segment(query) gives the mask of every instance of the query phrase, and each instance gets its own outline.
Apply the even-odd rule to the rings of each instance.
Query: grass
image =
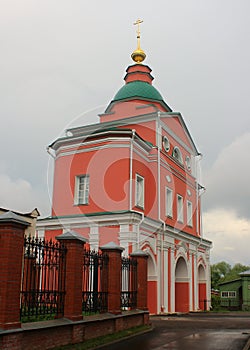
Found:
[[[55,348],[55,350],[84,350],[95,349],[100,346],[102,346],[129,336],[135,335],[142,332],[147,331],[151,329],[151,326],[145,325],[144,325],[132,328],[104,336],[99,337],[97,338],[88,340],[82,343],[77,344],[73,345],[68,345]]]
[[[38,315],[22,316],[21,319],[21,323],[35,322],[51,320],[55,319],[55,315],[57,314],[47,314],[43,315]]]

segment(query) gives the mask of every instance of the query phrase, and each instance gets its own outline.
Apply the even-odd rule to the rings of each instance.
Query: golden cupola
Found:
[[[141,49],[140,44],[140,24],[144,22],[143,21],[139,19],[133,24],[138,26],[137,31],[137,49],[131,54],[131,58],[138,64],[141,64],[139,63],[143,62],[146,57],[146,56],[145,52]]]

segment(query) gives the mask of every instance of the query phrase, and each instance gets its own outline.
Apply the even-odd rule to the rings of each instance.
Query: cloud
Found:
[[[210,239],[213,243],[213,248],[211,252],[211,262],[226,261],[233,265],[238,262],[246,265],[250,265],[249,253],[250,235],[250,188],[249,184],[250,172],[250,166],[248,152],[250,148],[250,132],[246,132],[236,139],[219,153],[213,165],[205,174],[205,183],[207,190],[203,200],[204,202],[204,212],[203,216],[204,230],[204,237]]]
[[[239,217],[234,210],[216,209],[203,213],[203,219],[204,237],[212,241],[213,243],[213,248],[211,252],[211,263],[215,263],[221,261],[225,261],[233,265],[238,262],[246,265],[250,265],[249,251],[250,239],[250,220]]]
[[[250,132],[247,132],[234,140],[230,145],[226,147],[219,153],[217,158],[213,165],[205,174],[205,183],[207,190],[204,199],[205,210],[209,210],[212,208],[224,208],[228,210],[234,210],[238,216],[250,219],[250,185],[249,187],[250,171],[249,153],[250,145]]]
[[[43,192],[36,188],[32,188],[32,185],[27,181],[23,179],[19,179],[15,180],[11,179],[8,175],[4,174],[0,174],[0,207],[16,211],[24,212],[28,212],[32,211],[36,206],[41,214],[48,214],[48,206],[49,202],[47,193]]]

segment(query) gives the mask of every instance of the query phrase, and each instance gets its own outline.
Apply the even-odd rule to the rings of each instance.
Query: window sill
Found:
[[[80,204],[78,204],[76,203],[72,206],[88,206],[89,204],[90,203],[82,204],[78,203]]]
[[[141,206],[136,204],[135,207],[139,209],[144,211],[144,207]]]

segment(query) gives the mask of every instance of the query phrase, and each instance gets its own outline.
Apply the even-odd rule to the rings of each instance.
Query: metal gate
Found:
[[[107,311],[108,270],[108,257],[105,253],[101,253],[94,251],[88,250],[84,250],[83,274],[83,278],[82,301],[82,309],[84,313],[88,314],[92,313],[105,312]]]
[[[137,305],[137,262],[135,259],[131,258],[122,257],[122,272],[121,270],[122,277],[122,281],[121,302],[121,308],[124,310],[135,309]]]
[[[24,254],[22,274],[22,280],[20,302],[20,315],[22,321],[28,321],[34,318],[34,320],[46,318],[45,316],[51,316],[52,318],[59,315],[63,315],[64,309],[65,285],[65,273],[66,249],[62,243],[44,240],[29,236],[24,238]]]

